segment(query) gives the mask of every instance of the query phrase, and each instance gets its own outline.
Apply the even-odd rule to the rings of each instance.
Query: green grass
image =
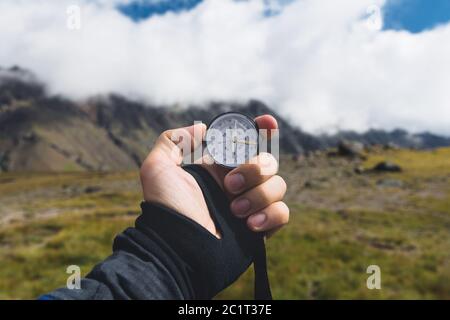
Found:
[[[391,161],[400,164],[404,171],[403,177],[411,179],[414,178],[430,178],[436,176],[450,178],[450,148],[441,148],[430,151],[420,151],[404,149],[396,150],[391,150],[371,155],[366,162],[365,165],[368,169],[380,161]]]
[[[40,295],[55,288],[64,286],[68,275],[65,273],[67,266],[74,264],[80,266],[84,276],[93,266],[111,253],[112,240],[116,234],[133,224],[134,217],[126,210],[117,210],[112,210],[95,212],[88,214],[70,213],[54,218],[16,226],[0,233],[0,241],[2,248],[0,255],[2,263],[0,267],[0,298],[7,299],[22,299],[35,298]]]
[[[268,242],[268,251],[271,282],[274,296],[279,299],[382,299],[450,298],[450,282],[448,228],[450,221],[449,217],[437,217],[428,219],[419,214],[411,215],[405,212],[384,213],[380,212],[350,211],[345,218],[335,212],[302,207],[294,204],[291,208],[292,216],[290,226]],[[367,275],[366,270],[371,263],[381,267],[382,283],[382,290],[368,290],[366,286]],[[222,298],[248,298],[251,291],[251,275],[246,275],[244,290],[241,283],[222,294]],[[441,228],[441,224],[447,224],[447,228]]]
[[[341,179],[329,179],[325,187],[305,190],[298,186],[298,175],[305,174],[288,161],[284,166],[284,173],[294,192],[288,195],[291,217],[290,224],[267,241],[269,272],[274,299],[430,299],[435,298],[450,299],[450,148],[429,152],[396,150],[372,154],[363,166],[369,168],[379,161],[388,160],[401,164],[403,173],[359,176],[350,174]],[[9,208],[29,212],[29,216],[5,224],[0,227],[0,299],[31,299],[66,284],[66,267],[72,264],[80,265],[83,276],[96,264],[111,254],[112,240],[116,234],[134,223],[141,197],[136,172],[124,173],[0,174],[0,202]],[[237,282],[220,294],[218,298],[251,299],[253,294],[253,273],[250,269]],[[370,290],[366,288],[367,267],[374,264],[381,268],[381,290]],[[375,182],[382,178],[393,178],[405,181],[407,187],[380,189]],[[100,186],[100,191],[89,193],[84,191],[87,186]],[[326,166],[318,173],[329,172],[331,176],[338,169]],[[321,201],[303,200],[313,196]],[[50,210],[55,210],[55,215],[44,215]],[[365,205],[368,198],[373,205]],[[67,194],[67,189],[74,190]]]

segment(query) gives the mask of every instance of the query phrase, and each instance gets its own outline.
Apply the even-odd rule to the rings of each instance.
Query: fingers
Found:
[[[236,198],[231,204],[231,211],[239,217],[246,217],[263,209],[275,202],[281,201],[285,195],[287,186],[284,180],[280,176],[276,175],[271,177],[263,183],[255,187]]]
[[[272,136],[272,130],[274,130],[278,129],[278,125],[277,121],[273,116],[269,115],[263,115],[255,118],[255,122],[256,122],[260,131],[263,135],[268,135],[263,137],[270,140]]]
[[[260,211],[251,215],[247,220],[247,224],[250,229],[257,232],[266,231],[273,231],[277,230],[288,223],[289,219],[289,207],[283,202],[279,201],[272,204]]]
[[[206,133],[206,126],[203,124],[197,124],[193,126],[168,130],[162,133],[157,140],[153,149],[149,156],[150,159],[157,158],[164,158],[165,161],[169,160],[173,164],[180,165],[184,156],[190,153],[200,145]]]
[[[262,153],[250,161],[250,163],[241,165],[227,174],[224,179],[224,188],[230,193],[234,195],[241,193],[267,181],[270,177],[276,174],[278,170],[278,161],[270,154],[266,153]]]
[[[266,236],[270,236],[288,222],[289,218],[289,209],[285,203],[281,201],[285,195],[287,187],[285,181],[281,177],[276,175],[278,168],[278,161],[271,155],[266,153],[262,153],[247,164],[244,164],[229,172],[219,171],[222,176],[223,186],[228,193],[236,197],[231,204],[231,209],[233,213],[239,217],[247,219],[247,224],[250,229],[256,232],[266,231]],[[266,131],[260,131],[264,139],[271,139],[278,126],[276,119],[269,115],[264,115],[254,119],[260,129],[265,129]]]

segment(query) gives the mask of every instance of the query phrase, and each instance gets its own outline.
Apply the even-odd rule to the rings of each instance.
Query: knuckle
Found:
[[[258,164],[254,162],[249,162],[251,163],[243,164],[237,170],[243,174],[251,176],[258,175],[259,175],[260,169],[259,165]]]
[[[278,162],[274,156],[272,154],[268,153],[262,153],[258,155],[257,159],[258,159],[257,163],[260,176],[261,175],[275,175],[278,171]]]
[[[286,225],[289,221],[290,216],[290,212],[288,207],[285,203],[280,201],[275,204],[274,213],[275,211],[274,218],[277,226],[281,226]]]
[[[273,201],[271,195],[270,189],[266,188],[264,188],[260,191],[259,198],[260,198],[262,203],[267,204],[272,202]]]
[[[256,188],[255,191],[255,198],[256,202],[260,203],[265,206],[269,204],[273,203],[273,193],[270,188],[270,187],[264,184],[259,188]]]
[[[259,155],[260,157],[273,164],[276,164],[278,167],[278,162],[276,158],[273,155],[273,154],[266,152],[261,152]]]
[[[262,174],[262,169],[260,165],[261,164],[255,163],[254,164],[250,164],[248,170],[248,175],[249,173],[252,177],[259,178]]]
[[[262,153],[255,157],[247,163],[241,165],[236,171],[241,173],[249,177],[253,180],[262,181],[267,180],[262,177],[267,176],[271,176],[275,175],[278,171],[278,162],[272,154],[266,153]]]
[[[170,135],[171,137],[170,130],[165,130],[167,131],[162,132],[156,140],[154,148],[160,147],[166,145],[169,140],[170,142],[170,137],[169,139]]]
[[[264,210],[266,213],[268,217],[269,222],[268,225],[269,230],[275,231],[278,230],[283,227],[289,223],[290,214],[288,206],[284,203],[284,202],[280,201],[270,205],[270,207],[269,208]]]
[[[277,185],[278,189],[282,191],[283,195],[286,192],[287,188],[287,184],[284,179],[280,176],[278,175],[276,175],[272,177],[273,181],[273,183]]]
[[[283,198],[286,191],[286,184],[283,178],[277,175],[272,177],[266,182],[262,184],[258,187],[254,189],[255,194],[255,198],[257,198],[259,203],[270,204],[275,203]]]
[[[162,132],[159,136],[157,140],[160,142],[162,142],[169,138],[171,135],[171,130],[166,130]]]

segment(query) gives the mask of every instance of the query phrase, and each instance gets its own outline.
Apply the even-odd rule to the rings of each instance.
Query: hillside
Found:
[[[316,153],[295,161],[288,157],[281,158],[281,175],[285,177],[289,187],[286,199],[291,211],[290,224],[267,242],[269,271],[274,297],[278,299],[450,299],[450,148],[432,151],[396,150],[372,150],[366,161],[330,156],[324,153]],[[132,224],[138,214],[141,195],[137,170],[126,172],[95,173],[91,172],[48,173],[1,173],[0,178],[0,287],[0,298],[34,298],[66,283],[66,267],[72,264],[80,265],[83,276],[97,263],[111,254],[111,243],[116,234]],[[219,298],[252,299],[253,280],[251,269],[238,282],[221,294]],[[367,266],[377,264],[381,268],[382,290],[367,290]],[[368,170],[356,171],[359,166],[366,170],[382,160],[393,161],[401,166],[404,171],[397,173],[372,172]]]
[[[224,111],[235,110],[255,116],[265,113],[273,114],[278,120],[280,127],[280,144],[281,152],[287,154],[300,154],[336,146],[340,140],[344,139],[361,142],[366,145],[380,144],[423,149],[450,146],[450,138],[436,136],[429,133],[411,135],[401,129],[388,132],[380,130],[371,130],[363,134],[352,132],[341,132],[332,136],[316,136],[309,134],[294,126],[263,103],[255,100],[242,104],[234,103],[211,103],[206,106],[194,106],[183,108],[150,105],[146,103],[134,101],[114,94],[104,97],[95,97],[83,102],[75,102],[65,98],[46,94],[45,87],[28,71],[16,67],[9,69],[0,69],[0,171],[97,171],[124,170],[135,168],[142,160],[155,139],[163,130],[192,124],[195,119],[207,123],[216,115]]]

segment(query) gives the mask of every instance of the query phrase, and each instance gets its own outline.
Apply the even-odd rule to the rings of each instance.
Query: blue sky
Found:
[[[426,30],[431,29],[440,24],[450,22],[450,0],[389,0],[383,9],[384,17],[384,26],[385,30],[406,30],[413,33],[417,33]],[[203,0],[182,0],[142,1],[131,2],[131,4],[119,6],[119,10],[136,21],[145,19],[154,15],[163,14],[167,12],[178,12],[191,9],[198,5]],[[279,0],[280,3],[286,4],[294,0]]]
[[[390,0],[384,8],[384,19],[385,29],[406,30],[415,33],[430,29],[440,24],[446,23],[450,21],[450,0]]]
[[[163,14],[170,11],[174,12],[178,12],[184,10],[188,10],[193,8],[203,0],[182,0],[144,1],[136,1],[126,5],[120,5],[119,10],[136,21],[140,20],[145,19],[154,15]]]
[[[126,5],[120,5],[119,10],[136,21],[146,19],[154,15],[159,15],[163,14],[167,12],[179,12],[185,10],[189,10],[196,7],[200,3],[204,0],[137,0]],[[281,5],[285,5],[296,0],[275,0]],[[276,13],[273,9],[269,8],[266,10],[266,14],[269,15]],[[244,0],[235,0],[238,1],[246,1]],[[265,1],[268,2],[269,0]]]

